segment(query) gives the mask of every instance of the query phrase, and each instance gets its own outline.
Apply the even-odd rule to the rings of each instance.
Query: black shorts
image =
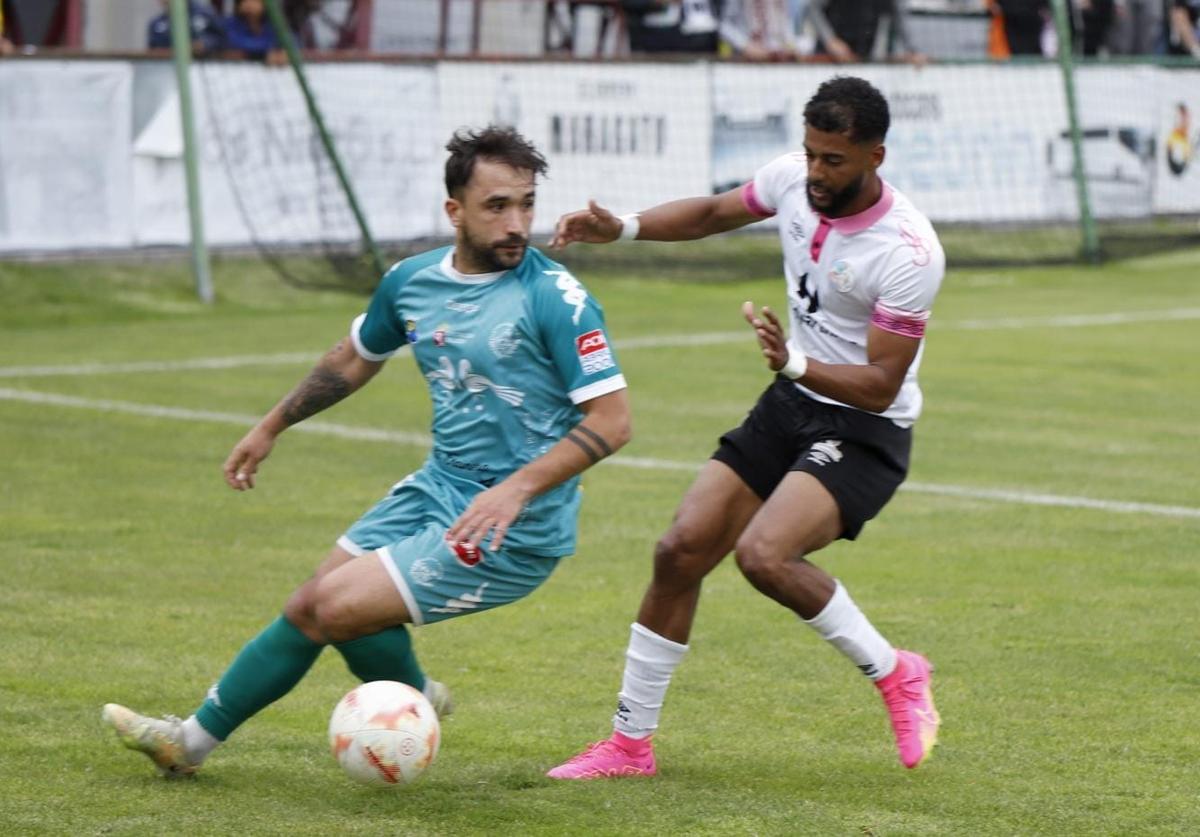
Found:
[[[840,510],[844,527],[842,538],[854,540],[868,520],[876,516],[904,480],[908,470],[912,437],[911,429],[899,427],[889,419],[855,409],[825,404],[805,395],[788,379],[779,378],[764,392],[741,426],[724,434],[712,458],[728,465],[757,495],[766,500],[790,470],[813,474],[833,496]]]

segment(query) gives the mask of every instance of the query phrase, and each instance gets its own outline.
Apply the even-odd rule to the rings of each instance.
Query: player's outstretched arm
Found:
[[[467,542],[476,547],[490,535],[490,550],[499,549],[510,526],[530,500],[614,453],[628,442],[632,435],[630,409],[626,390],[622,389],[581,403],[584,419],[547,452],[515,472],[499,484],[479,494],[448,530],[447,538],[454,542]]]
[[[384,363],[364,359],[356,352],[350,339],[345,337],[329,351],[303,380],[253,427],[235,446],[223,465],[224,479],[231,488],[242,490],[253,488],[259,464],[269,456],[278,435],[291,426],[337,403],[361,387],[377,373]]]
[[[641,240],[666,241],[695,240],[744,226],[762,219],[749,210],[742,198],[742,186],[718,195],[689,198],[668,202],[638,213],[636,236],[624,235]],[[559,220],[550,244],[551,248],[562,248],[574,242],[595,243],[609,243],[621,237],[625,227],[625,221],[591,200],[588,208],[564,215]]]

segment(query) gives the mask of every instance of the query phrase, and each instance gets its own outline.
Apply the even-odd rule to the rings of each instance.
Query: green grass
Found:
[[[839,576],[886,636],[933,658],[944,729],[936,756],[914,773],[897,765],[884,713],[868,682],[788,613],[754,592],[728,561],[707,581],[688,659],[675,675],[658,740],[661,774],[656,780],[555,784],[541,773],[608,729],[629,625],[650,572],[649,553],[689,481],[689,473],[604,465],[588,475],[579,551],[532,597],[514,606],[417,631],[418,650],[431,673],[453,686],[457,704],[436,763],[417,785],[389,794],[356,787],[343,778],[324,745],[328,712],[353,682],[337,655],[328,653],[296,691],[241,729],[192,782],[165,783],[97,723],[104,701],[187,715],[241,644],[268,621],[349,522],[424,456],[418,448],[292,433],[284,438],[249,496],[225,489],[218,468],[241,427],[0,400],[0,731],[0,820],[5,834],[631,834],[1062,835],[1195,833],[1197,825],[1200,697],[1200,520],[902,492],[854,545],[835,544],[817,560]],[[1200,308],[1200,251],[1091,268],[951,271],[939,301],[922,371],[927,410],[919,425],[911,482],[1200,508],[1195,415],[1200,411],[1200,335],[1195,318],[1082,327],[962,328],[964,320]],[[255,262],[219,261],[217,306],[195,304],[184,264],[0,265],[0,367],[303,352],[316,356],[343,335],[362,298],[287,289]],[[700,463],[768,381],[750,338],[744,344],[628,350],[620,357],[632,387],[637,435],[627,455]],[[604,304],[615,339],[738,330],[741,299],[779,304],[783,285],[771,269],[755,282],[644,282],[653,266],[605,268],[593,255],[582,277]],[[307,370],[305,362],[214,370],[0,378],[0,387],[247,415],[264,411]],[[346,425],[424,431],[427,401],[409,360],[399,359],[370,387],[321,418]]]

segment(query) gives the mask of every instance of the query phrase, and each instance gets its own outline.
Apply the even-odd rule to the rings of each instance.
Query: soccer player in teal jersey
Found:
[[[405,259],[388,272],[348,335],[236,445],[224,465],[225,480],[235,490],[253,489],[259,468],[283,430],[344,399],[369,381],[391,355],[407,344],[427,382],[433,403],[433,448],[421,469],[405,478],[342,535],[313,576],[294,591],[279,617],[244,647],[189,719],[145,717],[115,703],[104,706],[103,717],[128,747],[149,755],[165,776],[191,775],[210,752],[243,722],[297,685],[327,643],[334,646],[361,680],[397,680],[423,690],[442,715],[450,710],[448,689],[422,673],[405,624],[421,625],[510,603],[535,590],[575,545],[580,473],[626,444],[632,434],[624,381],[609,343],[600,306],[566,269],[529,246],[537,176],[546,172],[545,159],[514,130],[491,127],[477,132],[458,132],[447,146],[445,209],[456,232],[455,245]]]

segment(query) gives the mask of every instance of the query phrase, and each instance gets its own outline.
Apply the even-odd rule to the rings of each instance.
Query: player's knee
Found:
[[[312,611],[316,630],[330,643],[348,641],[361,635],[353,601],[347,596],[338,591],[333,585],[319,584],[315,592]]]
[[[672,528],[656,544],[654,558],[654,579],[656,584],[670,584],[674,586],[689,586],[699,583],[703,577],[706,565],[704,551],[686,531]]]
[[[284,607],[284,614],[288,621],[304,634],[314,639],[319,638],[321,634],[316,620],[315,609],[315,583],[306,583],[292,593]]]
[[[735,558],[740,571],[758,589],[769,589],[774,587],[777,578],[782,571],[787,556],[782,555],[768,543],[761,538],[750,536],[744,536],[735,545]]]

